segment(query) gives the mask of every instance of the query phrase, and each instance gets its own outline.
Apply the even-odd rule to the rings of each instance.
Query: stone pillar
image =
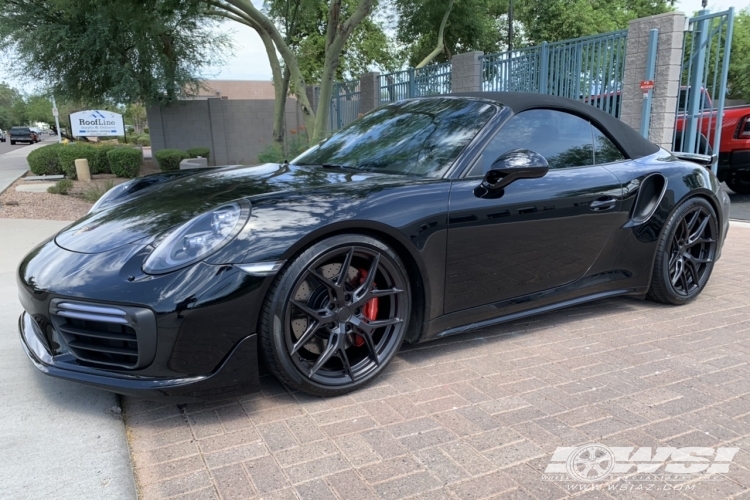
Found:
[[[676,116],[676,109],[680,86],[680,73],[685,23],[685,15],[680,12],[672,12],[629,21],[622,98],[621,119],[636,130],[640,129],[643,104],[643,93],[640,88],[640,82],[645,79],[649,32],[656,27],[659,31],[649,133],[649,140],[666,149],[671,150]]]
[[[359,85],[360,91],[360,113],[364,114],[380,106],[380,89],[379,72],[369,72],[360,76],[360,81]]]
[[[471,52],[454,55],[451,60],[452,64],[451,75],[451,79],[452,93],[465,92],[478,92],[482,90],[482,67],[480,61],[480,56],[484,55],[480,50]]]
[[[147,119],[149,126],[149,133],[151,142],[152,154],[154,154],[158,151],[166,148],[164,132],[164,127],[162,118],[161,109],[158,105],[152,105],[147,108]]]
[[[228,132],[225,123],[225,107],[231,101],[218,98],[207,98],[211,146],[210,161],[212,165],[224,165],[229,164],[227,141]]]

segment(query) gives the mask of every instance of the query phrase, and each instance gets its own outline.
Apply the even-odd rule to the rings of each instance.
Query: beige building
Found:
[[[274,86],[271,81],[245,80],[206,80],[198,94],[191,99],[198,100],[212,98],[218,98],[234,100],[274,100]],[[294,100],[294,96],[290,96],[289,99]]]

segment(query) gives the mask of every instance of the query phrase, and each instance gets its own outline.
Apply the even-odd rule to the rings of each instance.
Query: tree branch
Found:
[[[312,135],[315,129],[315,123],[314,114],[308,98],[306,94],[306,86],[295,55],[291,50],[286,42],[272,22],[254,6],[250,0],[225,0],[226,3],[241,10],[258,25],[258,32],[264,31],[269,35],[290,71],[290,73],[294,81],[294,91],[303,113],[303,118],[308,129]]]
[[[416,69],[422,68],[428,64],[443,51],[444,45],[444,31],[455,0],[449,0],[448,7],[442,20],[441,24],[439,28],[437,45],[435,49],[422,60],[415,68]]]

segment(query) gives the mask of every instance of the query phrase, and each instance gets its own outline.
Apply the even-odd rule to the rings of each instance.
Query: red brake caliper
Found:
[[[378,312],[378,298],[373,298],[364,305],[363,310],[363,316],[372,321],[376,319]],[[353,340],[355,347],[360,347],[364,345],[365,341],[363,337],[354,333]],[[368,274],[368,271],[364,269],[359,269],[359,284],[361,285],[365,280]]]

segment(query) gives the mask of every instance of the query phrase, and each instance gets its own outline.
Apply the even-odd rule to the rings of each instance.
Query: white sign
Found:
[[[59,115],[58,108],[54,107],[52,109],[52,113],[54,117],[58,117]]]
[[[123,117],[120,114],[108,111],[100,110],[88,110],[71,114],[70,117],[72,135],[81,137],[84,136],[90,137],[111,136],[125,136]]]

